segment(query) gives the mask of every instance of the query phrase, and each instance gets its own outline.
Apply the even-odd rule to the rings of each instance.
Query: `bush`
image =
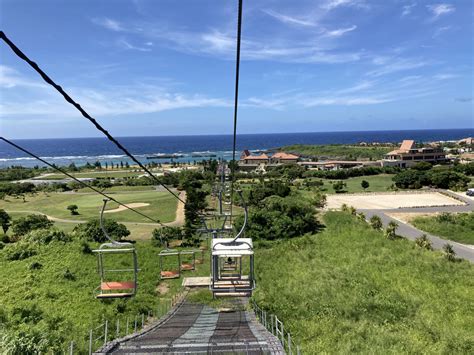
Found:
[[[380,217],[376,215],[374,215],[370,218],[369,222],[372,228],[376,230],[382,230],[383,226],[383,225],[382,221]]]
[[[5,256],[7,260],[11,261],[18,260],[22,260],[28,258],[37,254],[37,250],[30,244],[25,242],[20,242],[9,245],[5,249]]]
[[[38,262],[34,262],[29,265],[29,270],[38,270],[42,268],[44,266],[40,263]]]
[[[420,237],[415,240],[416,245],[421,248],[429,250],[432,250],[432,243],[431,241],[426,234],[422,234]]]
[[[54,222],[49,220],[45,215],[37,215],[33,214],[25,217],[22,217],[16,220],[12,224],[12,229],[15,236],[22,236],[33,230],[40,229],[45,229],[49,228],[53,226]]]
[[[306,233],[313,233],[320,229],[320,225],[315,216],[316,212],[314,207],[308,202],[304,201],[297,201],[291,198],[283,198],[276,196],[272,196],[264,200],[261,208],[250,210],[249,215],[248,225],[245,232],[246,236],[258,240],[266,240],[287,239],[300,236]],[[241,228],[243,221],[243,216],[239,216],[235,222],[237,230]]]
[[[456,254],[451,244],[445,244],[443,247],[443,251],[446,259],[451,262],[455,261],[456,259]]]
[[[92,254],[92,250],[90,246],[86,241],[82,241],[81,246],[81,252],[84,254]]]
[[[181,227],[164,226],[164,227],[158,229],[154,229],[152,233],[152,241],[153,245],[160,247],[165,246],[166,248],[171,240],[181,240],[183,236],[183,232]]]
[[[51,229],[40,229],[31,231],[23,237],[24,242],[25,241],[42,244],[48,244],[54,241],[69,242],[72,240],[70,236],[63,231],[55,228]]]
[[[108,241],[101,228],[99,219],[91,219],[86,223],[80,224],[73,228],[73,234],[78,237],[89,241],[93,241],[101,243]],[[130,231],[122,224],[112,220],[104,220],[104,227],[111,238],[116,240],[120,240],[130,235]]]
[[[393,221],[389,222],[385,231],[385,237],[392,240],[396,238],[396,231],[398,227],[398,225],[396,222]]]
[[[68,269],[66,269],[63,274],[63,278],[70,281],[74,281],[76,280],[76,276]]]

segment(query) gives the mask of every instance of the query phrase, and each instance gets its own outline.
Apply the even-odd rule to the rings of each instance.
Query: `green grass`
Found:
[[[82,172],[70,173],[74,176],[80,178],[105,178],[109,177],[116,178],[132,177],[142,175],[145,173],[141,171],[132,171],[134,170],[126,171],[121,170],[117,171],[112,171],[114,170],[108,171],[103,170],[101,171],[96,171]],[[51,180],[67,178],[64,174],[55,174],[49,175],[45,177],[36,177],[36,179],[47,180]]]
[[[466,261],[449,262],[440,253],[420,249],[412,242],[403,239],[389,240],[383,237],[382,233],[372,230],[363,222],[341,212],[329,212],[324,215],[325,230],[319,234],[279,243],[270,249],[257,249],[256,256],[257,289],[254,296],[260,306],[278,316],[289,330],[305,354],[330,353],[369,353],[373,354],[400,353],[461,353],[466,354],[474,352],[474,316],[472,298],[474,291],[474,266]]]
[[[101,301],[94,298],[93,293],[100,280],[96,270],[96,255],[82,254],[79,240],[65,244],[58,242],[37,247],[38,254],[27,259],[19,261],[7,261],[4,257],[5,249],[0,252],[0,323],[6,319],[5,328],[0,327],[0,339],[2,331],[13,332],[18,328],[26,329],[28,334],[39,328],[49,340],[58,339],[54,342],[65,348],[69,341],[73,340],[84,351],[89,329],[100,324],[106,318],[114,328],[116,320],[120,318],[123,328],[127,317],[132,320],[135,315],[156,309],[161,304],[169,304],[171,297],[181,289],[182,279],[159,281],[159,248],[153,247],[150,242],[137,242],[136,246],[139,260],[138,292],[135,298],[124,300],[116,300]],[[40,310],[40,319],[30,322],[26,320],[18,322],[18,315],[14,316],[14,309],[27,309],[35,306]],[[198,265],[196,272],[186,272],[184,275],[207,276],[209,272],[208,258],[206,254],[204,264]],[[159,284],[166,284],[170,290],[165,294],[159,294],[156,289]],[[63,275],[67,269],[75,276],[75,280],[67,280]],[[43,265],[41,269],[31,270],[30,266],[34,261]],[[124,265],[121,259],[114,259],[110,266]],[[2,345],[0,340],[0,353],[3,353]],[[91,243],[91,247],[98,247]]]
[[[293,145],[281,147],[279,150],[289,152],[293,152],[307,156],[328,158],[335,159],[348,159],[352,160],[357,159],[370,159],[375,160],[383,158],[385,154],[394,149],[393,147],[369,147],[345,145],[312,145],[296,144],[298,145]]]
[[[347,187],[344,189],[348,193],[373,192],[386,192],[393,183],[392,178],[395,175],[389,174],[379,174],[381,175],[376,175],[356,177],[346,179],[341,181],[346,183]],[[322,187],[324,193],[330,194],[334,194],[335,192],[333,188],[332,183],[340,180],[328,179],[317,179],[313,178],[310,180],[318,180],[323,182],[324,184]],[[364,179],[369,183],[369,187],[365,190],[362,188],[361,183]],[[302,184],[304,184],[304,180],[297,180]]]
[[[102,205],[102,196],[96,194],[82,193],[40,193],[33,195],[26,195],[26,203],[20,198],[8,197],[4,200],[0,200],[0,209],[4,209],[8,212],[17,211],[38,211],[57,218],[72,220],[85,220],[92,218],[99,217],[99,212]],[[121,192],[109,194],[119,201],[126,204],[133,203],[149,203],[148,206],[136,208],[139,211],[153,218],[157,218],[164,222],[169,222],[175,219],[177,202],[173,196],[166,192],[146,191],[134,191],[133,193]],[[151,221],[129,210],[113,213],[108,213],[105,217],[123,222],[149,222]],[[71,215],[66,207],[72,204],[77,204],[79,215]],[[107,206],[107,210],[119,207],[117,203],[110,201]]]
[[[155,186],[146,185],[148,186],[113,186],[109,188],[105,189],[100,189],[101,191],[105,193],[116,192],[130,192],[130,193],[138,191],[148,191],[155,190]],[[95,193],[90,188],[84,187],[85,188],[78,189],[77,192],[82,193]]]
[[[420,217],[414,218],[411,222],[414,226],[426,232],[458,242],[474,245],[474,212],[466,213],[443,215],[432,217]],[[447,218],[443,218],[443,216],[448,216]]]

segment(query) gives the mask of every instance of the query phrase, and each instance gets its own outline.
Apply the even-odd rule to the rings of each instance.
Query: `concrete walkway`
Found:
[[[377,215],[381,218],[385,227],[390,221],[396,222],[399,226],[396,233],[413,241],[425,233],[431,241],[434,249],[442,249],[445,244],[451,244],[458,258],[462,258],[474,263],[474,246],[470,245],[466,245],[452,241],[444,239],[440,237],[426,233],[403,221],[391,217],[386,214],[393,213],[444,213],[442,212],[452,213],[469,212],[474,211],[474,204],[473,200],[459,195],[452,192],[442,190],[444,191],[438,191],[463,202],[463,205],[433,207],[410,208],[386,209],[385,210],[375,209],[358,209],[359,212],[363,212],[369,220],[373,215]]]

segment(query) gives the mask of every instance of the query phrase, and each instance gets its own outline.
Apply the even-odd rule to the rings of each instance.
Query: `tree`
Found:
[[[396,231],[399,225],[394,221],[390,221],[386,228],[385,235],[388,239],[392,239],[392,240],[396,238]]]
[[[16,220],[12,224],[12,229],[15,236],[22,236],[33,230],[40,229],[47,229],[53,226],[54,222],[49,220],[46,215],[37,215],[33,214],[25,217],[22,217]]]
[[[11,219],[10,215],[5,211],[6,210],[0,209],[0,223],[3,230],[4,234],[6,234],[11,224]]]
[[[87,240],[101,243],[107,241],[107,239],[103,232],[101,228],[99,219],[90,219],[87,223],[79,224],[73,229],[73,233],[79,237]],[[130,235],[130,232],[125,225],[112,220],[104,220],[104,227],[111,238],[115,240],[119,240]]]
[[[334,181],[333,186],[332,184],[333,188],[336,193],[340,193],[345,192],[346,184],[346,183],[340,180],[335,182]]]
[[[182,231],[181,227],[164,226],[164,227],[158,229],[154,229],[152,233],[152,240],[154,245],[159,246],[168,247],[170,241],[174,240],[178,240],[182,239]]]
[[[383,224],[381,218],[379,217],[380,216],[374,215],[370,218],[369,222],[372,228],[376,230],[380,230],[383,228]]]
[[[78,206],[74,204],[67,206],[67,209],[70,211],[71,215],[77,215],[80,213],[76,210],[78,210]]]
[[[361,187],[365,190],[370,186],[369,182],[365,180],[362,180],[361,183]]]

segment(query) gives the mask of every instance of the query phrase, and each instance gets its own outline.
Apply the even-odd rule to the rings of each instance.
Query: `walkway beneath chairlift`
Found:
[[[185,301],[177,307],[176,311],[166,319],[143,333],[127,340],[118,343],[107,353],[122,354],[182,354],[217,353],[274,354],[285,354],[278,340],[257,321],[253,313],[243,310],[248,299],[231,299],[235,307],[231,310],[218,310],[205,305],[192,303]]]

